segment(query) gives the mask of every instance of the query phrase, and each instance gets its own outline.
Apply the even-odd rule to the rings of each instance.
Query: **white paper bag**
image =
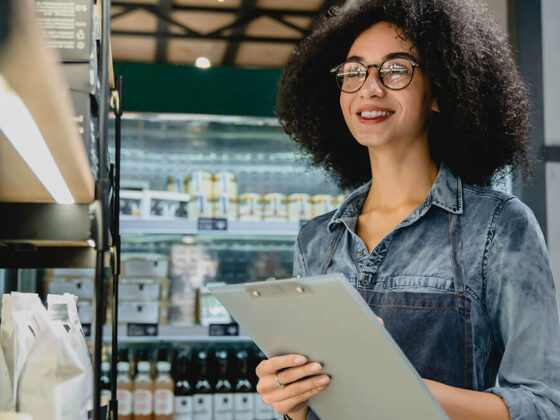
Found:
[[[80,418],[87,418],[87,412],[93,409],[93,370],[81,323],[79,319],[76,304],[77,298],[73,295],[66,293],[63,295],[54,295],[50,294],[47,296],[48,312],[53,322],[66,330],[68,335],[63,337],[69,341],[71,347],[76,353],[84,373],[80,385],[81,392],[78,396],[78,401],[81,406],[79,412]]]
[[[11,377],[5,360],[3,351],[0,345],[0,412],[4,411],[6,412],[15,410],[15,405],[13,399],[13,393],[11,381]]]
[[[4,294],[2,302],[2,323],[0,326],[0,340],[10,379],[12,385],[11,394],[12,405],[16,406],[17,389],[20,376],[30,349],[34,342],[36,327],[32,318],[32,313],[31,308],[37,305],[42,306],[37,294],[32,294],[12,292],[12,295]]]
[[[29,413],[35,418],[43,420],[86,420],[80,414],[86,391],[83,387],[86,374],[80,360],[72,346],[68,331],[61,324],[53,322],[40,300],[38,305],[34,303],[31,307],[27,306],[27,311],[31,313],[31,321],[33,325],[29,327],[35,330],[36,337],[30,349],[19,380],[16,408],[20,411]],[[12,298],[12,306],[15,311],[17,298],[13,293]]]

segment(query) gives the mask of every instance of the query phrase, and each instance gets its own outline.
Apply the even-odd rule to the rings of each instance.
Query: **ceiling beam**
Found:
[[[172,12],[179,11],[204,12],[213,13],[221,13],[236,14],[239,12],[239,8],[233,7],[224,7],[218,6],[214,7],[200,6],[174,5],[172,7]],[[273,9],[255,8],[260,13],[272,16],[296,16],[313,18],[317,13],[316,11],[289,9]],[[113,7],[139,7],[148,9],[151,8],[156,8],[156,6],[154,5],[142,3],[132,3],[115,0],[111,2]]]
[[[169,23],[167,19],[161,19],[161,18],[157,20],[157,28],[156,49],[156,63],[167,63],[167,50],[168,40],[164,36],[168,31]],[[170,17],[170,13],[173,2],[173,0],[159,0],[157,8],[158,8],[158,16],[165,16]]]
[[[243,0],[238,13],[237,21],[244,22],[232,29],[231,35],[236,37],[244,35],[248,24],[259,16],[255,12],[256,4],[256,0]],[[222,65],[227,66],[231,66],[235,64],[235,59],[239,50],[240,43],[239,41],[231,40],[228,44],[222,60]]]
[[[167,33],[162,36],[168,39],[172,38],[175,39],[211,40],[227,41],[248,42],[278,43],[283,44],[296,44],[302,41],[302,37],[266,37],[248,36],[244,35],[240,36],[227,35],[216,35],[210,36],[197,33],[178,34],[172,33]],[[157,32],[141,31],[134,31],[112,30],[111,33],[112,36],[125,36],[148,37],[157,37]]]

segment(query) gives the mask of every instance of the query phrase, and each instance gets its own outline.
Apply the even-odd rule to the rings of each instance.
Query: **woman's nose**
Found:
[[[364,97],[369,97],[376,96],[380,97],[384,95],[384,90],[375,68],[371,68],[368,74],[364,83],[364,84],[360,90],[360,94]]]

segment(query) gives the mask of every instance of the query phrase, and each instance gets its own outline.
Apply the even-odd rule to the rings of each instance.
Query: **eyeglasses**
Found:
[[[387,88],[393,90],[400,90],[406,88],[411,82],[413,78],[415,68],[421,66],[416,62],[406,58],[391,58],[379,64],[366,65],[357,61],[347,61],[331,69],[330,72],[335,74],[337,84],[342,91],[348,93],[354,93],[361,89],[365,82],[369,74],[369,70],[373,67],[377,69],[381,83]]]

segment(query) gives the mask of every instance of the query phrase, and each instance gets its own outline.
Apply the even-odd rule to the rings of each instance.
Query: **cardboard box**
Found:
[[[157,301],[150,301],[146,302],[119,302],[118,307],[118,323],[134,323],[161,324],[159,325],[167,324],[168,316],[168,304]],[[107,323],[112,323],[110,318],[108,315]]]
[[[54,269],[46,269],[45,272],[47,277],[88,277],[95,278],[95,269],[91,268],[56,268]]]
[[[48,46],[57,50],[61,57],[62,61],[79,62],[88,62],[97,52],[97,46],[95,40],[94,5],[92,0],[35,0],[34,5],[38,22]]]
[[[141,277],[145,278],[154,277],[160,278],[167,277],[169,269],[169,259],[160,255],[144,255],[146,256],[128,257],[124,257],[122,261],[122,271],[123,277]]]
[[[46,285],[46,289],[49,294],[57,294],[61,295],[65,293],[69,293],[74,295],[81,299],[93,299],[94,295],[95,285],[94,278],[90,277],[79,277],[75,278],[71,277],[53,277],[55,278],[45,277]]]
[[[155,301],[159,300],[165,302],[167,301],[169,294],[169,282],[168,278],[125,278],[121,277],[119,280],[119,301]]]

